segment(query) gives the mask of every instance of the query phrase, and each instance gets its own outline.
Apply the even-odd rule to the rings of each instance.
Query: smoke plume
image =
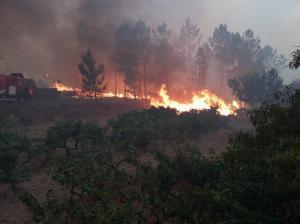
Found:
[[[73,0],[0,0],[0,73],[21,72],[32,74],[34,79],[49,83],[58,79],[71,85],[80,86],[80,77],[77,66],[81,53],[87,48],[91,48],[100,63],[105,64],[105,75],[113,74],[115,69],[112,60],[114,48],[114,32],[122,22],[127,21],[135,22],[140,19],[144,20],[154,28],[163,22],[167,22],[173,33],[177,35],[183,22],[186,17],[192,17],[199,25],[203,39],[207,39],[213,33],[214,27],[221,23],[226,23],[235,31],[241,31],[251,28],[258,31],[260,37],[277,48],[276,43],[284,53],[291,51],[289,46],[295,44],[292,39],[288,47],[282,44],[282,38],[276,39],[276,32],[286,32],[289,27],[293,26],[292,22],[298,22],[299,18],[295,13],[295,9],[300,5],[294,0],[289,0],[285,3],[280,3],[276,10],[283,9],[270,16],[265,6],[272,5],[274,1],[266,0],[264,4],[252,3],[252,0],[246,0],[242,3],[238,0],[228,0],[225,5],[217,0],[188,0],[184,1],[176,0]],[[278,16],[282,29],[278,29],[272,25],[268,24],[269,20],[273,22]],[[282,15],[287,15],[291,10],[291,19],[281,19]],[[266,18],[271,18],[261,22],[258,18],[262,15]],[[232,14],[233,5],[236,9],[236,14]],[[266,32],[267,28],[271,30]]]

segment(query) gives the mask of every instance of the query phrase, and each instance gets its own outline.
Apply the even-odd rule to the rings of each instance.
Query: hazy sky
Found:
[[[269,44],[288,57],[291,51],[295,49],[294,45],[300,45],[300,0],[149,0],[148,4],[144,5],[144,9],[140,13],[142,17],[147,20],[157,22],[165,21],[175,27],[180,26],[183,20],[188,16],[198,23],[201,28],[204,39],[211,35],[215,25],[222,23],[226,23],[231,31],[236,31],[241,32],[249,28],[253,29],[262,40],[264,44]],[[290,80],[298,77],[298,73],[300,79],[300,71],[296,72],[286,71],[285,79]]]
[[[144,5],[145,12],[140,12],[142,17],[149,20],[158,22],[165,21],[175,26],[180,26],[183,20],[188,16],[197,22],[202,29],[203,36],[207,36],[211,34],[215,25],[222,23],[226,23],[232,31],[242,31],[248,28],[254,29],[256,33],[260,36],[262,40],[275,46],[284,53],[289,53],[293,45],[300,45],[300,0],[148,0],[149,3]]]

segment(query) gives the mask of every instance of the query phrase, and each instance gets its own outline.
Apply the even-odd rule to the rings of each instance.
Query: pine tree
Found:
[[[78,67],[81,74],[83,89],[85,91],[89,93],[90,93],[91,98],[92,98],[96,99],[98,94],[103,93],[106,88],[105,79],[103,75],[104,67],[105,66],[100,64],[98,65],[97,66],[96,61],[92,54],[91,50],[87,48],[87,51],[81,55],[81,61]]]
[[[300,66],[300,51],[299,49],[297,50],[293,52],[292,51],[292,56],[293,58],[289,65],[290,68],[294,69],[298,69]]]

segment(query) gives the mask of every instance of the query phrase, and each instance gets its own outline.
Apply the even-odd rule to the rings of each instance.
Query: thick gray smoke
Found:
[[[200,26],[203,39],[207,39],[213,32],[214,28],[220,23],[227,23],[233,31],[243,31],[248,28],[253,28],[263,40],[277,48],[284,53],[290,52],[292,44],[298,44],[291,38],[298,39],[297,35],[289,35],[290,40],[286,40],[286,44],[282,43],[280,33],[287,33],[290,27],[294,27],[293,23],[300,19],[296,12],[300,5],[296,0],[279,1],[267,0],[262,4],[257,0],[246,0],[242,2],[238,0],[229,0],[224,4],[217,0],[94,0],[0,0],[0,73],[21,72],[33,74],[34,78],[49,82],[59,79],[72,85],[80,85],[80,80],[77,65],[81,53],[89,46],[96,55],[98,60],[105,64],[106,68],[105,72],[109,74],[114,70],[111,60],[114,47],[113,31],[117,29],[121,22],[129,20],[134,22],[140,19],[144,20],[154,28],[163,22],[167,22],[172,31],[178,35],[179,30],[185,18],[190,16]],[[267,10],[267,6],[276,4],[276,13],[270,14],[271,10]],[[236,8],[236,14],[232,14],[232,7]],[[280,29],[273,25],[280,22]],[[260,18],[266,18],[262,22]]]
[[[33,73],[39,77],[34,77],[42,79],[46,78],[46,73],[54,78],[59,76],[60,71],[59,67],[63,64],[68,63],[71,55],[68,49],[73,50],[72,45],[77,43],[70,34],[75,31],[73,24],[68,22],[72,19],[72,15],[69,15],[69,9],[65,11],[64,1],[58,4],[52,1],[40,0],[29,1],[23,0],[9,1],[11,0],[0,0],[0,25],[2,33],[0,36],[0,53],[2,57],[2,69],[6,72],[21,71],[19,72]],[[68,57],[68,60],[63,59]]]
[[[77,69],[77,65],[80,55],[85,48],[89,47],[96,50],[97,57],[104,63],[108,61],[111,55],[113,37],[111,32],[119,22],[125,19],[130,19],[131,12],[137,11],[139,5],[129,0],[65,0],[0,0],[0,72],[6,73],[13,72],[23,72],[33,74],[34,78],[50,82],[57,79],[60,79],[74,85],[79,83],[79,77]]]

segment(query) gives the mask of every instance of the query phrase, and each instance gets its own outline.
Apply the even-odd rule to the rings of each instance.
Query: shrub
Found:
[[[250,117],[255,130],[238,132],[231,137],[228,147],[228,151],[214,158],[206,158],[199,153],[188,149],[173,156],[169,156],[159,151],[153,152],[156,164],[141,162],[136,152],[130,157],[126,153],[118,152],[117,156],[113,156],[113,152],[109,147],[103,150],[85,150],[85,145],[81,150],[55,162],[51,171],[51,175],[64,189],[68,191],[67,200],[59,202],[54,195],[48,195],[46,204],[41,204],[31,196],[25,194],[25,201],[39,222],[58,221],[72,223],[205,223],[209,224],[220,223],[250,224],[257,223],[299,223],[297,204],[300,200],[300,151],[299,126],[291,126],[298,123],[300,115],[300,93],[287,97],[289,101],[282,103],[287,98],[279,96],[275,101],[265,102],[259,109],[253,110]],[[111,122],[111,136],[129,148],[140,147],[139,138],[139,131],[144,128],[150,140],[162,138],[161,130],[176,130],[176,136],[181,135],[192,137],[202,130],[215,130],[218,126],[214,119],[222,119],[212,112],[195,112],[177,115],[176,111],[165,109],[153,109],[146,111],[129,113]],[[188,129],[180,129],[185,125]],[[61,211],[59,216],[56,211]]]
[[[5,183],[9,183],[11,186],[13,191],[15,191],[17,183],[27,178],[28,174],[27,170],[20,166],[19,162],[21,155],[29,150],[30,144],[28,139],[20,136],[16,134],[7,132],[0,131],[0,182]]]
[[[68,153],[72,150],[76,150],[83,147],[83,145],[85,149],[95,147],[100,144],[104,142],[104,136],[105,134],[103,129],[98,125],[94,123],[90,122],[84,123],[80,121],[65,121],[61,122],[57,122],[55,126],[51,128],[47,131],[46,144],[50,149],[54,150],[58,148],[62,148],[66,149]]]
[[[198,138],[202,135],[209,132],[218,130],[220,127],[226,127],[227,119],[218,115],[215,110],[201,111],[194,111],[178,114],[176,110],[161,108],[150,108],[152,109],[139,112],[132,112],[121,116],[117,119],[110,122],[111,134],[111,139],[119,148],[128,149],[144,149],[153,141],[157,141],[161,140],[166,141],[173,141],[180,137],[188,139],[191,138]]]

